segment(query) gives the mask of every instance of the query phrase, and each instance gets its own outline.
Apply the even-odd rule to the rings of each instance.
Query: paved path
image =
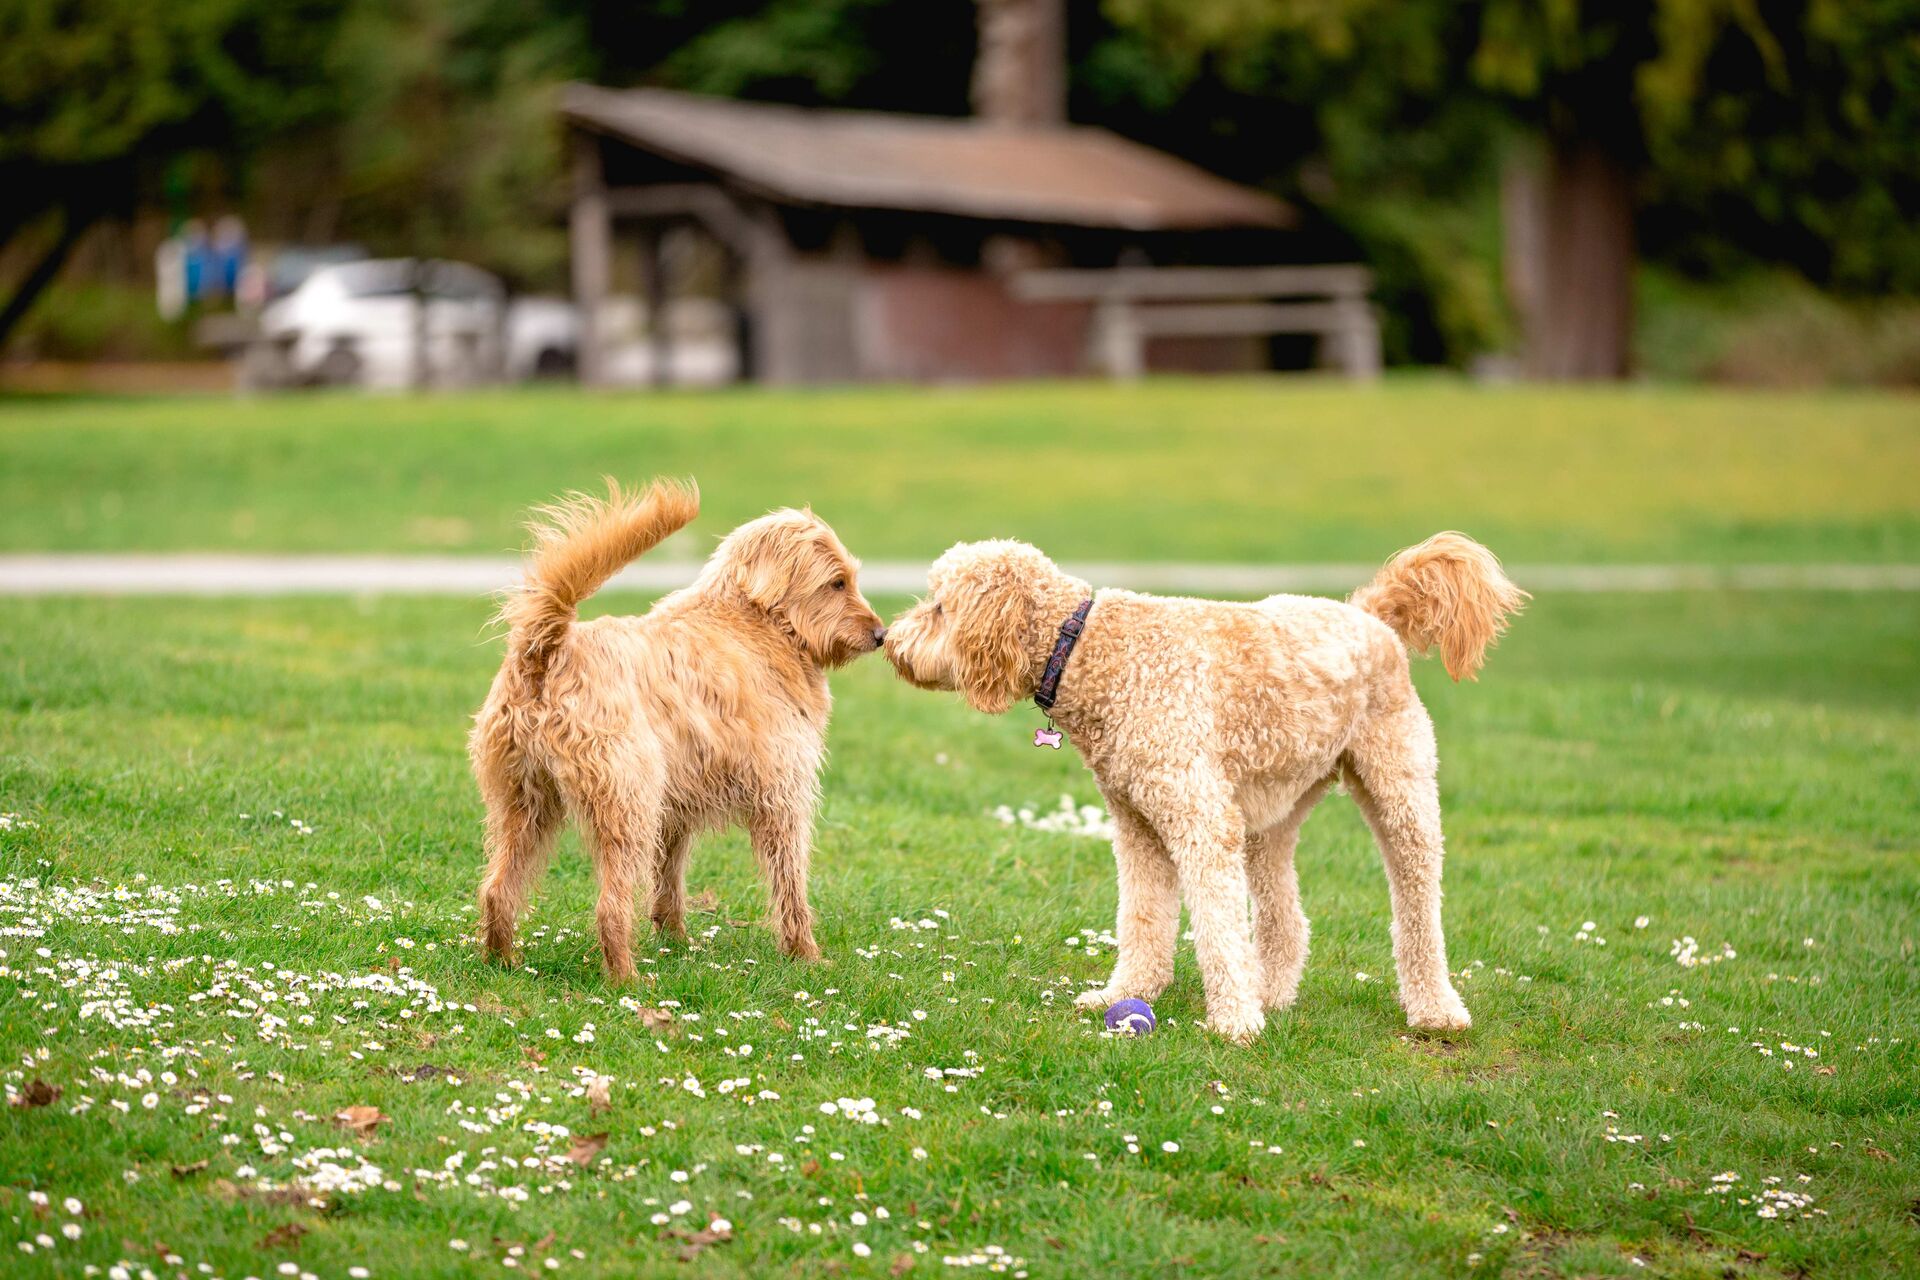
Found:
[[[521,561],[508,557],[49,553],[0,555],[0,595],[104,595],[267,596],[313,594],[484,595],[518,581]],[[1513,580],[1535,592],[1662,592],[1720,590],[1920,591],[1920,564],[1838,564],[1713,566],[1682,564],[1596,565],[1509,565]],[[1092,582],[1144,590],[1249,596],[1281,592],[1345,592],[1369,580],[1379,566],[1358,564],[1249,565],[1193,563],[1078,563],[1066,567]],[[611,586],[658,592],[687,584],[698,566],[690,561],[654,558],[630,566]],[[861,575],[862,589],[875,594],[914,593],[925,589],[925,562],[866,562]]]

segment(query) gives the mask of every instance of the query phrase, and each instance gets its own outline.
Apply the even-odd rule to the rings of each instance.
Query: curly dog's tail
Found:
[[[548,659],[577,618],[577,606],[626,565],[692,521],[700,511],[696,486],[658,480],[642,493],[626,493],[610,478],[605,500],[578,492],[538,510],[530,528],[535,540],[523,584],[505,596],[496,619],[510,629],[509,650],[523,670],[536,675],[544,671]]]
[[[1505,632],[1509,618],[1531,597],[1508,579],[1491,551],[1462,533],[1442,532],[1393,556],[1373,581],[1350,596],[1350,603],[1378,617],[1394,629],[1411,649],[1422,654],[1439,645],[1446,670],[1453,679],[1473,678],[1484,661],[1486,650]]]

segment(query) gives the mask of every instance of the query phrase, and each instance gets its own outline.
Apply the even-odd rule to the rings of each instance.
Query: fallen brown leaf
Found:
[[[809,1159],[801,1166],[800,1171],[804,1177],[813,1177],[818,1173],[821,1167],[818,1159]]]
[[[893,1277],[898,1277],[913,1269],[916,1264],[912,1254],[902,1253],[896,1255],[890,1264],[888,1274]]]
[[[1875,1145],[1869,1140],[1864,1144],[1870,1157],[1885,1162],[1892,1162],[1897,1159],[1893,1154]]]
[[[27,1083],[12,1101],[12,1106],[22,1109],[44,1107],[58,1100],[62,1093],[61,1086],[52,1085],[37,1077]]]
[[[223,1199],[254,1199],[270,1205],[306,1205],[313,1194],[295,1186],[279,1186],[270,1192],[264,1192],[251,1186],[239,1186],[226,1178],[213,1178],[207,1189]]]
[[[1815,1068],[1815,1074],[1822,1076],[1831,1076],[1837,1074],[1837,1068],[1832,1065],[1822,1065]]]
[[[610,1133],[602,1132],[597,1134],[575,1137],[572,1147],[563,1158],[584,1169],[593,1161],[608,1144]]]
[[[596,1113],[610,1109],[611,1105],[610,1091],[613,1082],[610,1076],[596,1076],[587,1087],[586,1098],[591,1110]]]
[[[202,1159],[188,1164],[171,1166],[171,1172],[175,1178],[184,1178],[202,1171],[209,1167],[210,1161],[206,1159]]]
[[[529,1060],[536,1063],[544,1063],[549,1058],[545,1051],[530,1045],[522,1048],[523,1055]]]
[[[379,1124],[390,1120],[377,1107],[368,1105],[356,1105],[344,1108],[334,1114],[333,1119],[359,1137],[371,1136]]]
[[[709,1228],[690,1232],[677,1229],[669,1229],[662,1233],[664,1237],[684,1241],[683,1245],[677,1252],[678,1259],[684,1262],[694,1260],[704,1250],[713,1245],[730,1241],[733,1237],[730,1230],[722,1231]]]
[[[290,1222],[275,1228],[269,1232],[259,1241],[257,1248],[263,1252],[281,1249],[296,1243],[309,1229],[302,1224],[297,1222]]]
[[[719,907],[719,901],[715,890],[707,889],[692,896],[687,902],[688,911],[706,914],[717,914]]]

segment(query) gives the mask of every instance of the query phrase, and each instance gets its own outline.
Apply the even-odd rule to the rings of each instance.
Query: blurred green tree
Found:
[[[1920,235],[1910,215],[1920,191],[1920,4],[1909,0],[1356,0],[1107,0],[1106,11],[1157,73],[1164,100],[1211,75],[1245,100],[1241,132],[1260,134],[1257,104],[1278,104],[1277,118],[1312,136],[1325,198],[1359,206],[1363,226],[1391,213],[1396,188],[1448,195],[1462,176],[1483,174],[1488,154],[1504,163],[1501,200],[1505,274],[1530,368],[1547,377],[1617,377],[1627,370],[1633,271],[1640,247],[1653,246],[1699,269],[1743,255],[1790,261],[1815,279],[1855,289],[1920,290]]]
[[[346,6],[335,0],[2,0],[0,15],[0,243],[37,228],[48,243],[0,311],[0,343],[52,280],[82,234],[101,216],[130,209],[172,159],[199,151],[249,152],[294,127],[341,114],[343,100],[325,56]]]

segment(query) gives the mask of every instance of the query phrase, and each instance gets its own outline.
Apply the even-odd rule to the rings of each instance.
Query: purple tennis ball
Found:
[[[1114,1003],[1103,1015],[1107,1029],[1120,1034],[1142,1036],[1151,1033],[1156,1029],[1157,1023],[1153,1010],[1146,1001],[1135,998],[1127,998]]]

